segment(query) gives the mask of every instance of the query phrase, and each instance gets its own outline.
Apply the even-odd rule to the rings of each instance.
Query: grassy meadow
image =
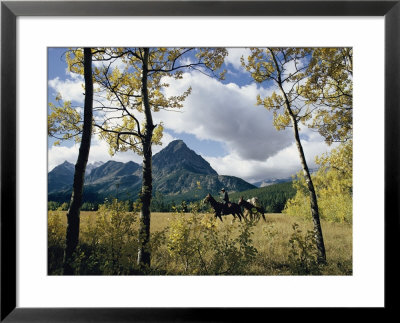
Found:
[[[151,267],[144,273],[135,269],[136,262],[138,217],[137,213],[118,210],[118,205],[109,205],[109,209],[101,209],[95,212],[81,211],[81,222],[80,243],[76,257],[76,274],[85,275],[131,275],[138,274],[161,275],[352,275],[352,225],[345,223],[334,223],[321,221],[327,257],[327,264],[322,266],[317,264],[312,222],[284,214],[272,213],[266,214],[267,221],[237,221],[230,215],[223,217],[224,221],[216,220],[212,214],[194,212],[156,213],[151,213]],[[62,257],[65,240],[66,220],[66,211],[49,211],[48,216],[49,231],[48,238],[49,246],[48,271],[50,275],[62,274]]]

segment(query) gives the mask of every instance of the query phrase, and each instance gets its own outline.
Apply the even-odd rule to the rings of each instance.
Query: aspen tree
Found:
[[[307,103],[301,93],[301,87],[310,75],[308,69],[308,62],[312,56],[312,49],[302,48],[252,48],[247,64],[242,58],[242,63],[255,81],[259,83],[268,82],[273,85],[276,90],[268,97],[262,99],[259,95],[257,98],[257,104],[261,105],[273,112],[274,118],[274,125],[278,131],[292,126],[293,133],[301,164],[304,176],[310,196],[310,204],[318,253],[318,263],[326,263],[326,255],[324,242],[316,193],[300,138],[299,127],[301,123],[305,125],[312,118],[315,107]]]

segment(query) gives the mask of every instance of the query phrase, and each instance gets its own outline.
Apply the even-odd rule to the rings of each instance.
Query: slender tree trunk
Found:
[[[148,72],[148,62],[149,50],[148,48],[144,48],[142,75],[142,99],[145,116],[145,132],[142,140],[143,146],[143,173],[141,195],[141,210],[139,222],[139,246],[137,264],[143,269],[150,266],[150,259],[151,257],[149,248],[150,236],[150,206],[152,195],[152,138],[154,127],[148,96],[147,80]]]
[[[309,192],[310,196],[311,212],[314,226],[314,230],[318,252],[318,263],[322,264],[326,263],[326,255],[322,231],[320,221],[319,211],[318,207],[317,198],[314,187],[304,153],[299,134],[298,126],[298,122],[291,108],[291,105],[286,93],[283,88],[281,76],[281,71],[277,61],[275,55],[271,49],[269,49],[273,59],[277,72],[277,82],[285,101],[285,107],[291,119],[293,127],[294,134],[296,145],[298,150],[303,171]]]
[[[73,262],[74,260],[74,253],[79,240],[80,210],[82,202],[84,179],[85,171],[89,154],[91,142],[93,106],[93,92],[92,69],[92,59],[91,48],[84,48],[84,71],[85,89],[84,112],[84,120],[82,137],[77,161],[75,165],[75,169],[72,196],[71,195],[70,206],[67,215],[67,220],[66,247],[64,257],[64,275],[70,275],[74,274]]]
[[[311,212],[314,226],[314,230],[318,252],[318,263],[326,263],[326,255],[323,237],[320,221],[319,211],[318,206],[315,190],[306,160],[302,145],[300,140],[298,126],[297,121],[291,110],[288,102],[286,102],[286,107],[289,112],[292,121],[296,145],[299,153],[300,158],[303,171],[309,192],[310,196]]]

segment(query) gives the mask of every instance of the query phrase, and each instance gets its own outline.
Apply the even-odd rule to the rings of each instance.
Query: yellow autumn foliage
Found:
[[[318,200],[318,204],[321,218],[331,222],[352,223],[352,191],[353,187],[352,178],[352,140],[342,144],[337,148],[332,150],[330,154],[325,154],[317,158],[316,161],[320,166],[319,170],[312,176]],[[302,217],[311,219],[310,204],[310,198],[306,187],[305,178],[300,172],[293,184],[296,189],[296,194],[293,198],[288,200],[283,212],[289,215]]]

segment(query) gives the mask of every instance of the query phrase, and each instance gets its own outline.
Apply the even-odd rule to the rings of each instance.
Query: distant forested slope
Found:
[[[295,195],[296,191],[292,186],[292,182],[286,182],[284,183],[280,183],[260,188],[253,189],[241,192],[230,194],[230,200],[237,203],[241,195],[246,200],[253,197],[257,197],[261,205],[265,208],[266,212],[271,213],[280,213],[283,209],[287,200]]]

